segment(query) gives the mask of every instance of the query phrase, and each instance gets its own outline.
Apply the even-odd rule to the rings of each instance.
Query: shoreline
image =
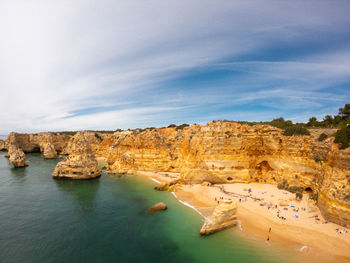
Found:
[[[259,198],[260,196],[271,192],[285,195],[290,203],[289,207],[297,202],[288,199],[295,195],[286,191],[277,189],[277,187],[273,185],[253,183],[249,184],[236,183],[223,185],[203,186],[198,184],[188,185],[182,185],[177,187],[176,191],[170,193],[182,204],[189,207],[201,215],[203,219],[212,214],[217,204],[214,197],[228,198],[237,202],[238,207],[237,218],[240,222],[241,231],[236,231],[237,235],[247,240],[251,240],[264,248],[273,246],[294,252],[295,262],[334,262],[341,263],[350,262],[350,255],[346,252],[350,250],[350,231],[346,234],[340,234],[335,232],[335,228],[347,229],[333,223],[322,224],[317,222],[324,220],[319,212],[318,207],[315,212],[300,211],[300,218],[291,218],[291,211],[282,211],[288,213],[287,220],[281,220],[274,216],[275,209],[267,209],[265,205],[261,207],[261,202],[266,203],[268,198]],[[133,174],[148,178],[157,184],[170,182],[168,176],[160,173],[138,171]],[[236,199],[243,195],[239,188],[243,189],[246,187],[253,189],[253,193],[257,191],[260,195],[245,196],[249,201],[240,202]],[[298,206],[305,206],[308,197],[304,196],[303,201]],[[312,219],[310,215],[318,214],[319,221]],[[269,227],[273,228],[270,234],[268,232]],[[265,240],[269,234],[270,242]],[[272,194],[270,200],[276,197]],[[278,200],[278,196],[274,201]],[[309,217],[304,216],[310,214]]]

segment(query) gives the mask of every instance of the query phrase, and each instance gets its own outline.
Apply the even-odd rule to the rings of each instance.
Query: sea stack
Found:
[[[54,179],[55,178],[66,178],[79,180],[88,179],[92,179],[100,176],[101,174],[98,165],[98,163],[95,157],[89,144],[82,133],[78,132],[72,139],[70,143],[71,147],[70,155],[62,161],[58,163],[52,175]]]
[[[25,158],[26,158],[24,152],[19,148],[16,149],[11,151],[10,155],[9,156],[9,160],[14,166],[14,167],[18,168],[21,167],[25,167],[29,165],[27,163],[26,165]]]
[[[0,139],[0,151],[2,151],[6,149],[5,145],[5,141]]]
[[[55,149],[53,144],[49,143],[46,143],[42,145],[41,146],[42,157],[46,159],[52,159],[57,158],[57,151]]]
[[[215,209],[212,215],[206,219],[200,231],[201,236],[202,235],[208,235],[213,233],[233,226],[236,225],[236,219],[237,207],[236,203],[229,200],[224,200],[226,201],[221,202]]]

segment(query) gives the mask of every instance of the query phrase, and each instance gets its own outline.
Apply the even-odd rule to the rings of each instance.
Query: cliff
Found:
[[[12,132],[9,135],[5,143],[8,147],[9,144],[13,144],[22,149],[25,153],[34,152],[40,152],[41,146],[47,143],[51,144],[58,153],[62,152],[65,148],[68,142],[72,136],[66,134],[58,133],[54,133],[46,132],[48,133],[26,134]]]
[[[52,175],[55,178],[66,178],[78,180],[85,179],[92,179],[100,176],[100,172],[99,170],[98,163],[92,150],[88,142],[83,133],[79,132],[70,140],[70,152],[69,156],[62,161],[58,163]]]
[[[261,125],[252,126],[231,122],[210,122],[204,126],[196,125],[182,129],[168,128],[142,131],[131,131],[117,132],[105,138],[96,153],[100,156],[105,157],[109,165],[108,170],[115,173],[133,173],[137,171],[170,172],[176,175],[187,183],[201,183],[205,181],[210,183],[259,182],[275,184],[286,189],[298,189],[309,193],[315,198],[319,197],[318,204],[326,218],[342,225],[350,227],[350,150],[339,150],[332,138],[319,142],[310,136],[282,136],[282,130],[271,126]]]

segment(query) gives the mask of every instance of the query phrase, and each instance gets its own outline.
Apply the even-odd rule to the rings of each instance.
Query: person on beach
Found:
[[[269,229],[269,233],[271,233],[271,226]]]

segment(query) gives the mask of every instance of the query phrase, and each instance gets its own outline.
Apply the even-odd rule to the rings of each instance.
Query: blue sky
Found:
[[[339,108],[350,101],[350,1],[196,1],[106,1],[69,0],[55,1],[13,1],[0,1],[0,89],[2,110],[0,114],[0,133],[4,134],[14,130],[24,132],[93,129],[108,129],[165,126],[171,123],[204,123],[214,119],[263,121],[282,116],[295,122],[306,121],[311,115],[320,118],[327,114],[336,114]]]

